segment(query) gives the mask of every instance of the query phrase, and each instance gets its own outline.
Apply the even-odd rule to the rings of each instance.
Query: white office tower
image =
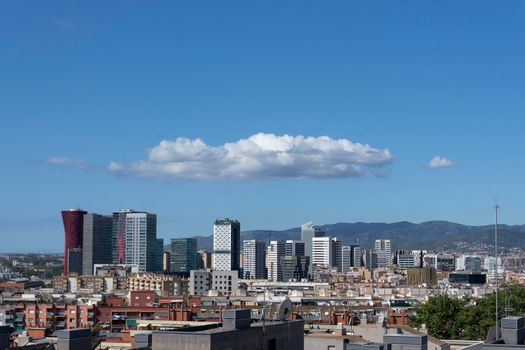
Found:
[[[243,278],[248,279],[262,279],[266,278],[265,257],[265,241],[249,240],[244,240],[243,243]]]
[[[226,218],[224,219],[216,220],[214,226],[213,242],[214,254],[214,258],[213,269],[220,271],[240,271],[240,225],[239,221]]]
[[[320,266],[322,265],[327,266],[332,264],[333,254],[332,245],[332,241],[331,237],[313,237],[312,240],[312,256],[311,260],[313,266]]]
[[[299,240],[286,240],[285,253],[286,256],[305,256],[305,244],[303,241]]]
[[[492,283],[496,282],[495,281],[496,258],[494,257],[485,257],[484,262],[484,268],[487,272],[487,279]],[[499,262],[497,263],[498,269],[498,279],[502,279],[503,277],[503,272],[502,261],[500,257],[498,257],[497,261]]]
[[[378,262],[378,266],[380,267],[384,267],[388,266],[392,264],[392,260],[391,241],[388,239],[378,239],[376,240],[375,241],[374,250],[377,254]]]
[[[267,251],[267,263],[268,279],[275,282],[284,280],[283,279],[281,264],[281,257],[284,257],[286,253],[286,242],[283,240],[277,240],[271,241]]]
[[[137,265],[140,272],[156,272],[156,246],[157,242],[156,235],[156,215],[143,212],[133,212],[125,214],[125,264],[130,265]]]

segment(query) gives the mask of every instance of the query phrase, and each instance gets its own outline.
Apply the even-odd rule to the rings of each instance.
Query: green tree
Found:
[[[466,300],[452,297],[446,294],[439,294],[430,297],[428,301],[417,309],[416,314],[411,321],[411,325],[418,327],[425,323],[431,335],[441,339],[459,339],[463,329],[462,325],[458,321],[458,315],[466,306],[468,301]]]

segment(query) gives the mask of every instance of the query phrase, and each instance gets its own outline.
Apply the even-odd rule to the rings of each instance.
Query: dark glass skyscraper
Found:
[[[171,238],[170,260],[170,272],[181,273],[188,273],[192,270],[197,270],[197,240],[193,238]]]
[[[69,250],[77,248],[82,248],[83,240],[83,217],[87,212],[83,210],[79,209],[70,209],[70,210],[61,211],[64,228],[65,237],[64,244],[64,275],[68,275],[68,262]]]
[[[93,264],[112,264],[112,217],[91,213],[84,214],[83,225],[82,265],[82,271],[84,275],[89,275],[93,274]]]

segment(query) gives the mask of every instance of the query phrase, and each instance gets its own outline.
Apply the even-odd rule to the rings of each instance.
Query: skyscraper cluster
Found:
[[[79,209],[62,210],[65,237],[64,256],[64,274],[74,273],[87,275],[93,273],[94,264],[120,264],[137,265],[139,272],[155,272],[162,270],[162,253],[163,240],[157,240],[156,215],[144,212],[140,212],[129,209],[116,211],[111,215],[104,215],[92,213]]]

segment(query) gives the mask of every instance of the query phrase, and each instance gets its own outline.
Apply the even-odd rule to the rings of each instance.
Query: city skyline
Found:
[[[496,195],[502,204],[501,223],[524,224],[521,199],[525,194],[522,184],[523,156],[524,37],[523,3],[510,1],[503,5],[488,1],[445,2],[438,4],[428,2],[350,3],[339,1],[326,6],[314,3],[260,4],[226,3],[128,4],[124,7],[99,2],[99,7],[7,2],[1,15],[0,30],[9,34],[0,50],[0,129],[1,195],[0,235],[11,238],[1,246],[3,251],[61,251],[63,231],[58,211],[80,207],[90,212],[109,214],[120,208],[132,208],[158,214],[158,238],[211,236],[215,218],[230,217],[240,220],[244,229],[287,229],[315,219],[319,225],[341,222],[383,222],[444,220],[470,225],[492,224],[492,204]]]

